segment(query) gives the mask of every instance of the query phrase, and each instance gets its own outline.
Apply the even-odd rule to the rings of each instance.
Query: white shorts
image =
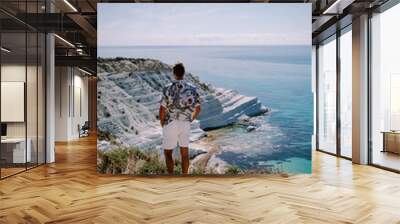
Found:
[[[190,131],[190,122],[188,121],[184,121],[174,120],[163,127],[163,141],[162,143],[163,149],[175,149],[179,144],[179,147],[188,147],[189,143]]]

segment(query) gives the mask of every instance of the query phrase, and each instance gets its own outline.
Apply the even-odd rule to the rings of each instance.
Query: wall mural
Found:
[[[311,88],[311,4],[126,4],[98,3],[98,143],[97,170],[101,173],[143,175],[189,174],[194,175],[210,174],[217,175],[295,173],[311,173],[311,140],[313,129],[313,99]]]

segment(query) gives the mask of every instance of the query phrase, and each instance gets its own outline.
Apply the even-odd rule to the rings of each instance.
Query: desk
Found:
[[[6,139],[1,139],[1,148],[2,152],[1,153],[2,159],[3,159],[8,163],[12,163],[16,164],[21,163],[31,162],[31,139],[28,138],[25,143],[25,138],[4,138]],[[26,142],[28,143],[25,152],[25,146]]]
[[[385,131],[387,132],[382,132],[383,134],[383,151],[381,152],[390,152],[398,154],[400,154],[400,131]]]

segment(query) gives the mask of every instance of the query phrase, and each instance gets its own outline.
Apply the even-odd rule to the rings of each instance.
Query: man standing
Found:
[[[196,88],[194,85],[184,80],[185,69],[182,63],[178,63],[173,68],[173,73],[175,80],[164,87],[159,112],[160,123],[163,128],[163,146],[167,169],[169,174],[173,174],[174,164],[173,155],[173,151],[179,144],[182,163],[182,174],[188,174],[189,164],[189,153],[188,149],[190,132],[190,125],[192,121],[196,119],[200,112],[200,98]]]

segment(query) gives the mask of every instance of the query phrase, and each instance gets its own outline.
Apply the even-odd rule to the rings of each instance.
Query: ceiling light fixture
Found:
[[[68,5],[74,12],[78,12],[78,11],[68,0],[64,0],[64,3]]]
[[[85,70],[78,67],[78,71],[79,70],[84,73],[90,76],[93,75],[91,73]]]
[[[3,51],[7,53],[10,53],[12,51],[6,48],[2,47],[1,46],[1,51]]]
[[[54,34],[55,36],[56,37],[65,43],[73,48],[75,48],[75,45],[74,45],[70,42],[60,36],[56,34]]]
[[[79,48],[77,48],[76,51],[79,55],[83,55],[83,50]]]
[[[322,14],[326,15],[327,14],[341,14],[343,13],[343,9],[345,8],[354,2],[354,0],[337,0],[327,8]]]

